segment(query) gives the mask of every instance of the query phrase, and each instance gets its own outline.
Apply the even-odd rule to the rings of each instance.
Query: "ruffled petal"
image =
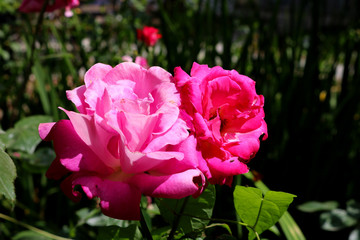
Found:
[[[190,75],[193,77],[195,77],[202,80],[211,72],[211,68],[208,67],[208,65],[199,65],[198,63],[194,62],[191,69]]]
[[[68,116],[75,131],[77,135],[84,143],[84,144],[88,146],[98,158],[103,159],[103,163],[107,166],[114,169],[118,168],[120,165],[120,161],[113,156],[108,149],[108,145],[110,140],[114,135],[114,133],[109,132],[104,129],[98,124],[96,124],[94,119],[90,116],[77,113],[63,109],[62,109]]]
[[[81,139],[74,130],[73,126],[69,120],[61,120],[52,126],[51,133],[51,139],[47,139],[53,141],[54,147],[57,157],[54,162],[52,168],[48,169],[51,171],[47,174],[57,178],[58,175],[54,173],[55,167],[59,166],[58,161],[69,171],[77,172],[84,171],[97,172],[101,174],[108,174],[114,171],[107,167],[103,162]],[[60,172],[64,172],[60,167],[59,169]]]
[[[184,86],[189,80],[190,76],[184,71],[183,71],[181,67],[175,67],[174,70],[174,79],[173,79],[176,85],[176,87],[180,88]]]
[[[51,122],[49,123],[43,123],[39,124],[39,125],[38,129],[40,138],[46,141],[51,141],[51,140],[53,137],[51,133],[51,131],[53,127],[56,123],[57,122]]]
[[[101,81],[113,68],[109,65],[104,64],[100,63],[98,63],[94,65],[85,73],[84,79],[85,85],[86,87],[90,86],[91,83],[95,81]]]
[[[180,152],[161,151],[155,152],[151,152],[146,154],[139,152],[133,152],[129,150],[125,145],[124,147],[123,154],[120,159],[122,170],[127,173],[139,173],[143,172],[148,171],[165,161],[173,159],[182,160],[184,156],[184,154]]]
[[[235,142],[231,142],[224,145],[224,148],[228,151],[235,156],[238,156],[246,161],[253,158],[258,151],[260,146],[260,142],[259,138],[254,137],[244,135],[246,136],[237,137],[239,141]]]
[[[86,90],[86,88],[83,84],[83,86],[81,86],[72,90],[70,90],[66,91],[66,95],[69,100],[72,101],[78,110],[79,112],[84,114],[86,113],[86,109],[90,106],[86,103],[84,94]]]
[[[131,180],[131,183],[137,186],[143,194],[154,197],[171,198],[178,199],[195,194],[201,190],[205,184],[205,179],[203,175],[200,170],[195,169],[192,169],[175,174],[162,176],[156,176],[144,173],[143,174],[139,174]]]
[[[238,158],[234,157],[226,160],[223,160],[215,157],[213,158],[207,159],[209,169],[210,169],[211,173],[211,177],[210,182],[213,183],[224,184],[229,181],[228,177],[231,177],[237,175],[246,173],[249,171],[247,165],[239,161]]]
[[[161,135],[157,135],[148,143],[146,147],[143,151],[145,153],[153,152],[154,151],[158,151],[168,145],[177,145],[189,136],[187,129],[186,123],[182,120],[181,119],[177,119],[177,120],[174,124],[168,131]]]

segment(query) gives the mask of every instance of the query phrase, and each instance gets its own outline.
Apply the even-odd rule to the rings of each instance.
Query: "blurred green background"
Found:
[[[233,69],[256,80],[257,93],[265,96],[265,111],[269,134],[269,138],[261,144],[260,151],[248,166],[273,190],[289,192],[298,196],[289,210],[308,239],[346,239],[352,229],[348,228],[333,233],[320,229],[319,213],[305,213],[298,210],[297,206],[308,201],[321,201],[336,200],[342,209],[350,198],[360,201],[360,14],[360,2],[356,0],[248,0],[176,0],[172,1],[112,0],[80,1],[80,7],[74,10],[74,17],[66,18],[61,11],[45,14],[42,24],[37,24],[39,14],[21,14],[16,10],[22,1],[0,0],[0,123],[3,131],[13,128],[19,120],[36,115],[48,115],[54,120],[66,117],[56,107],[75,109],[66,99],[65,90],[81,85],[85,71],[95,63],[100,62],[116,66],[124,55],[147,57],[150,65],[158,65],[173,73],[174,66],[180,66],[188,72],[194,61],[211,66],[219,65],[226,69]],[[94,237],[88,229],[83,231],[73,212],[80,207],[68,202],[59,189],[59,183],[48,180],[43,176],[54,155],[46,144],[42,143],[35,149],[8,148],[8,152],[15,162],[18,176],[16,183],[17,202],[14,207],[3,198],[0,211],[53,232],[70,233],[84,239]],[[154,47],[148,48],[136,40],[136,29],[146,25],[158,27],[163,37]],[[0,221],[0,239],[7,239],[22,228]],[[230,188],[220,190],[215,212],[219,216],[227,213],[226,208],[219,202],[231,194]],[[35,36],[36,40],[32,53],[32,43]],[[93,204],[85,201],[85,207]]]

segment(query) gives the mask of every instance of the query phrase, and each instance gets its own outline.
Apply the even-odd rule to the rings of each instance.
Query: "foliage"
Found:
[[[16,177],[16,169],[14,163],[13,163],[11,158],[5,153],[3,149],[0,149],[0,163],[2,167],[1,166],[0,173],[0,195],[4,195],[5,197],[6,198],[12,201],[15,201],[15,196],[14,185],[13,183]]]
[[[278,221],[285,212],[295,196],[291,194],[281,192],[269,191],[266,192],[265,196],[262,195],[262,191],[260,189],[240,186],[236,186],[234,193],[234,198],[235,208],[240,217],[245,224],[247,228],[251,230],[248,239],[251,240],[278,222]]]
[[[338,208],[338,203],[335,201],[321,202],[313,201],[304,203],[298,206],[301,211],[313,213],[314,212],[322,212],[320,216],[320,224],[321,228],[327,231],[338,231],[347,228],[353,228],[349,235],[348,239],[353,240],[360,239],[359,231],[360,215],[360,203],[352,199],[346,202],[346,209],[342,209]]]
[[[256,179],[243,177],[241,184],[263,188],[261,177],[271,188],[291,192],[299,196],[294,204],[317,201],[300,207],[310,212],[318,210],[325,211],[322,219],[325,226],[334,226],[334,220],[342,224],[339,231],[329,233],[321,229],[316,214],[304,214],[290,207],[289,211],[297,221],[308,238],[315,239],[338,238],[359,239],[359,229],[354,227],[354,220],[358,224],[358,217],[339,205],[344,207],[348,199],[360,200],[360,177],[358,173],[360,150],[360,101],[358,92],[360,67],[360,22],[355,10],[360,8],[358,1],[344,1],[334,4],[329,1],[241,1],[204,0],[178,1],[113,0],[109,5],[96,5],[90,0],[81,1],[80,8],[75,9],[73,18],[65,18],[62,12],[46,13],[37,33],[36,29],[39,13],[23,14],[16,11],[21,1],[1,0],[0,5],[0,114],[1,128],[7,131],[0,133],[0,180],[5,182],[0,187],[1,200],[0,211],[19,222],[0,221],[0,239],[40,238],[41,233],[27,230],[29,225],[58,236],[80,239],[95,239],[103,236],[121,239],[124,235],[138,237],[141,228],[138,223],[120,222],[112,223],[108,226],[95,226],[93,217],[103,218],[98,212],[89,210],[96,208],[96,202],[84,200],[77,204],[68,201],[59,188],[59,184],[46,179],[45,174],[47,168],[55,156],[49,145],[38,140],[36,120],[28,127],[20,123],[30,116],[41,116],[55,121],[65,117],[56,107],[61,106],[67,109],[74,108],[66,100],[65,91],[80,85],[86,70],[97,61],[116,66],[124,55],[148,57],[150,65],[159,65],[171,72],[178,64],[188,73],[193,61],[237,70],[257,81],[258,93],[265,96],[265,110],[269,131],[269,139],[262,144],[261,150],[248,166],[261,174],[256,175]],[[207,228],[203,232],[214,236],[241,237],[242,228],[237,223],[211,220],[200,223]],[[163,37],[153,48],[147,48],[136,40],[136,29],[146,25],[158,27]],[[151,232],[157,240],[171,233],[171,227],[149,206],[144,212],[152,224]],[[216,219],[221,212],[226,213],[229,220],[237,222],[232,200],[232,190],[229,194],[216,197],[212,219]],[[285,212],[278,224],[280,235],[291,239],[291,233],[301,232],[289,213]],[[266,231],[261,234],[266,238],[279,239],[277,235]],[[77,213],[86,208],[86,216]],[[14,192],[12,184],[17,173]],[[330,199],[336,200],[337,204],[325,201]],[[151,205],[155,209],[159,207],[156,202]],[[196,222],[199,218],[190,218]]]

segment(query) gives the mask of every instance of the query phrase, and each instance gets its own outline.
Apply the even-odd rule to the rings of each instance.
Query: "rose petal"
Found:
[[[76,185],[81,185],[88,198],[99,197],[100,199],[100,205],[103,213],[108,216],[113,218],[131,220],[140,220],[140,206],[141,192],[135,187],[123,182],[113,181],[107,180],[103,180],[98,177],[94,176],[85,176],[77,178],[73,182],[73,187]]]
[[[205,180],[201,171],[195,169],[191,169],[186,171],[175,174],[163,176],[155,176],[147,174],[138,174],[135,178],[131,179],[131,183],[137,186],[143,194],[148,195],[154,197],[173,198],[178,199],[191,195],[195,194],[202,188],[205,183]]]
[[[245,135],[243,136],[237,136],[238,141],[229,143],[224,145],[224,148],[228,151],[235,156],[238,156],[243,159],[246,160],[253,158],[258,151],[260,146],[260,140],[251,136],[247,136]]]
[[[52,162],[48,169],[46,173],[46,177],[52,179],[59,180],[68,173],[69,173],[69,170],[64,167],[61,163],[59,158],[57,156]]]
[[[39,125],[38,129],[40,138],[46,141],[51,141],[51,140],[53,137],[51,133],[51,131],[53,127],[56,123],[57,122],[52,122],[50,123],[43,123],[39,124]]]
[[[109,152],[107,147],[110,140],[114,135],[114,133],[109,132],[102,128],[102,127],[95,123],[94,119],[89,116],[62,109],[68,116],[73,126],[76,133],[81,139],[93,152],[97,156],[102,159],[107,159],[103,163],[107,166],[114,169],[120,167],[120,161],[117,159]]]
[[[84,79],[85,85],[87,88],[92,82],[97,81],[103,80],[106,75],[113,69],[110,65],[102,64],[103,63],[98,63],[94,65],[85,73]]]
[[[122,170],[127,173],[139,173],[143,172],[148,171],[160,164],[164,161],[171,159],[175,159],[179,160],[183,159],[183,153],[177,152],[171,152],[167,151],[159,152],[153,152],[146,154],[139,152],[133,152],[129,150],[126,146],[123,146],[123,153],[120,159]]]
[[[66,91],[66,95],[68,99],[74,103],[79,112],[84,114],[86,113],[86,109],[90,106],[86,103],[84,94],[86,90],[86,88],[83,84],[83,86],[81,86],[72,90],[70,90]]]
[[[161,135],[156,134],[156,135],[147,145],[145,149],[143,149],[143,152],[146,153],[157,151],[158,151],[168,145],[177,145],[189,136],[189,134],[187,130],[186,124],[183,120],[179,119],[177,119],[177,120],[172,127],[168,131]]]
[[[107,167],[85,143],[81,139],[76,133],[73,126],[69,120],[61,120],[55,124],[51,130],[51,139],[47,139],[53,141],[55,151],[57,155],[58,160],[67,170],[76,172],[81,171],[88,171],[97,172],[101,174],[108,174],[114,171]],[[51,169],[48,174],[53,175],[56,179],[58,174],[54,174],[54,170]],[[51,168],[54,168],[59,165],[55,160],[54,166]],[[60,167],[59,169],[60,172],[64,172]]]

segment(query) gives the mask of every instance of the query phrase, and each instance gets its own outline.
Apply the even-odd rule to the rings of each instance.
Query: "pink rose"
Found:
[[[158,40],[159,39],[163,36],[157,32],[159,32],[160,31],[156,28],[147,26],[144,26],[143,29],[137,29],[137,39],[144,42],[147,46],[154,46]]]
[[[175,72],[174,79],[182,100],[183,118],[187,120],[188,124],[192,130],[192,134],[197,138],[199,150],[201,148],[202,155],[206,162],[202,164],[201,168],[211,183],[226,184],[231,184],[232,176],[248,172],[247,162],[255,156],[260,146],[260,137],[264,140],[267,138],[267,126],[264,120],[264,96],[256,94],[255,86],[255,82],[249,78],[240,74],[234,70],[229,71],[219,67],[210,68],[206,65],[201,65],[194,63],[192,67],[190,76],[179,67],[175,68]]]
[[[73,8],[79,5],[79,0],[56,0],[52,1],[50,0],[46,9],[47,12],[51,12],[57,9],[64,8],[65,8],[67,12],[66,14],[69,16],[72,15],[68,12],[70,8]],[[42,8],[45,1],[46,0],[23,0],[23,1],[20,7],[19,6],[19,11],[27,13],[32,12],[40,12]]]
[[[94,65],[85,75],[85,85],[67,92],[67,96],[76,106],[79,113],[62,109],[68,116],[70,120],[61,120],[55,123],[48,123],[40,124],[39,129],[40,137],[47,141],[53,141],[56,157],[47,173],[48,178],[58,179],[67,176],[61,185],[62,189],[68,197],[76,201],[81,197],[79,192],[74,190],[75,185],[80,185],[88,198],[100,197],[100,206],[104,214],[114,218],[133,220],[138,220],[140,216],[139,206],[141,194],[154,197],[175,198],[181,198],[191,195],[197,196],[203,189],[205,180],[203,174],[198,168],[198,159],[202,156],[196,149],[196,141],[194,137],[189,136],[186,124],[179,116],[179,109],[180,99],[175,86],[171,81],[171,74],[159,67],[152,67],[148,70],[133,62],[124,62],[113,68],[109,65],[99,64]]]

